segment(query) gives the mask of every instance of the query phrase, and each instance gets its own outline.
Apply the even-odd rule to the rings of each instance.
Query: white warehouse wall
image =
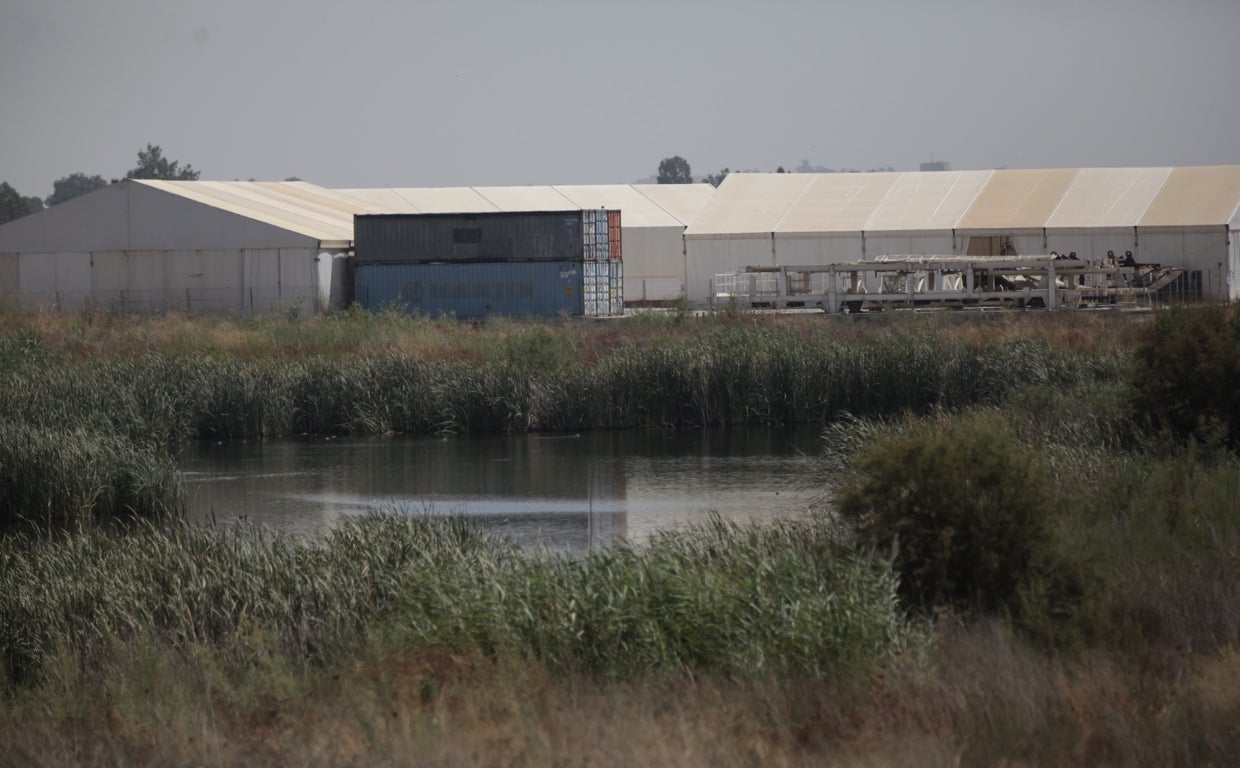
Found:
[[[1240,300],[1240,230],[1230,229],[1228,234],[1230,254],[1230,266],[1228,274],[1228,291],[1229,301]]]
[[[774,266],[771,233],[729,236],[708,236],[685,237],[686,259],[686,296],[688,300],[701,305],[709,304],[711,296],[711,285],[715,274],[741,271],[748,266]]]
[[[1211,227],[1185,228],[1174,230],[1143,228],[1138,230],[1137,238],[1140,245],[1140,260],[1182,267],[1186,270],[1201,270],[1203,298],[1208,301],[1224,301],[1236,298],[1235,292],[1235,280],[1229,274],[1230,256],[1227,228]]]
[[[624,227],[622,217],[622,260],[624,272],[623,296],[626,302],[645,301],[671,301],[681,298],[685,292],[685,268],[683,227]]]
[[[333,282],[323,283],[315,248],[285,248],[279,249],[110,251],[57,253],[0,254],[0,277],[4,278],[2,297],[26,308],[68,311],[78,310],[93,302],[122,311],[185,311],[232,312],[241,314],[292,311],[311,314],[330,304]],[[344,254],[336,254],[328,268],[328,281],[332,278],[331,268]]]
[[[936,231],[925,231],[916,233],[886,232],[865,233],[864,242],[864,260],[876,260],[885,256],[897,258],[908,256],[955,256],[953,239],[950,232]]]
[[[774,239],[775,265],[822,265],[843,263],[860,260],[862,256],[862,245],[860,232],[831,232],[829,233],[798,233],[794,234],[776,233]]]

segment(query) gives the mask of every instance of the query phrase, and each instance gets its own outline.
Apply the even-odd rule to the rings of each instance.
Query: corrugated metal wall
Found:
[[[582,315],[584,303],[583,279],[585,263],[580,261],[530,261],[522,262],[425,263],[421,264],[359,263],[356,268],[356,297],[362,306],[375,310],[393,307],[434,316],[454,316],[461,319],[494,315],[517,316],[533,316]]]
[[[360,215],[355,220],[355,242],[358,264],[381,263],[468,262],[580,261],[583,257],[583,224],[581,212],[541,213],[431,214],[407,215]]]

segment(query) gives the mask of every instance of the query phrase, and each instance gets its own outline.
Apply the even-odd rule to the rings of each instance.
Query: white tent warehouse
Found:
[[[180,182],[127,180],[0,226],[0,299],[40,308],[76,309],[92,301],[124,311],[166,310],[264,312],[287,308],[311,313],[343,300],[342,260],[351,244],[353,213],[366,203],[306,183],[222,182]]]
[[[1229,301],[1240,297],[1240,166],[822,174],[730,174],[685,233],[687,298],[702,304],[710,300],[712,276],[749,267],[834,264],[908,255],[999,256],[1076,252],[1084,260],[1131,252],[1136,261],[1182,267],[1188,282],[1204,301]]]
[[[709,185],[631,185],[331,190],[303,182],[180,182],[127,180],[0,226],[0,300],[27,306],[73,310],[94,302],[125,311],[171,310],[240,312],[323,311],[350,299],[346,259],[353,245],[353,218],[355,214],[575,210],[601,207],[622,210],[626,294],[636,300],[659,301],[679,298],[685,291],[683,231],[714,191]]]

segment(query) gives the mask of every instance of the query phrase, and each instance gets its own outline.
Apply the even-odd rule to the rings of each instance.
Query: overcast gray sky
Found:
[[[210,0],[0,0],[0,175],[25,195],[47,196],[54,180],[78,171],[114,179],[136,164],[136,151],[150,141],[210,179],[278,180],[294,175],[327,187],[627,183],[654,175],[660,158],[678,154],[688,159],[697,178],[725,167],[768,171],[807,160],[815,166],[912,170],[933,156],[956,169],[1240,164],[1240,0],[923,1],[559,0],[425,2]]]

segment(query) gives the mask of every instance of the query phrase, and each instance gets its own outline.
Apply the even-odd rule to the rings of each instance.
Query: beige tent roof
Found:
[[[714,188],[705,184],[686,185],[571,185],[549,186],[349,189],[340,191],[385,209],[377,212],[406,213],[472,213],[502,211],[511,212],[605,208],[622,210],[625,226],[683,226],[695,217],[714,192]]]
[[[1052,170],[996,170],[957,225],[957,229],[1031,229],[1044,227],[1078,173],[1077,169],[1056,169]]]
[[[884,172],[880,173],[855,173],[813,174],[809,185],[776,226],[775,231],[789,233],[835,232],[859,232],[866,228],[867,223],[902,174]]]
[[[1117,168],[1113,169],[1081,169],[1072,184],[1047,222],[1048,227],[1079,228],[1132,227],[1138,222],[1171,172],[1171,168]]]
[[[395,188],[361,188],[334,190],[337,192],[349,195],[354,198],[362,200],[367,205],[374,207],[376,212],[391,213],[414,212],[413,208],[409,201],[402,197]]]
[[[514,212],[578,210],[578,207],[551,186],[520,186],[504,187],[473,187],[475,191],[500,211]]]
[[[581,209],[619,209],[622,213],[622,225],[633,227],[683,227],[684,223],[656,204],[648,197],[630,185],[589,185],[587,186],[555,186],[557,191]]]
[[[1140,226],[1204,226],[1235,223],[1240,212],[1240,166],[1205,166],[1174,168],[1140,221]]]
[[[913,231],[946,230],[954,228],[992,175],[993,171],[950,171],[928,173],[914,172],[902,173],[896,181],[865,227],[866,231]]]
[[[767,174],[731,173],[722,183],[706,206],[688,228],[685,235],[770,234],[815,179],[813,174]]]
[[[474,213],[495,212],[502,209],[479,193],[475,187],[446,187],[444,188],[399,188],[392,190],[404,206],[399,212],[406,213]]]
[[[359,211],[356,206],[364,203],[350,196],[299,182],[234,182],[133,180],[138,184],[158,189],[191,200],[326,242],[347,242],[352,240],[353,214]]]
[[[645,184],[633,185],[634,189],[674,217],[684,226],[693,223],[715,194],[717,190],[711,184],[698,184]]]

